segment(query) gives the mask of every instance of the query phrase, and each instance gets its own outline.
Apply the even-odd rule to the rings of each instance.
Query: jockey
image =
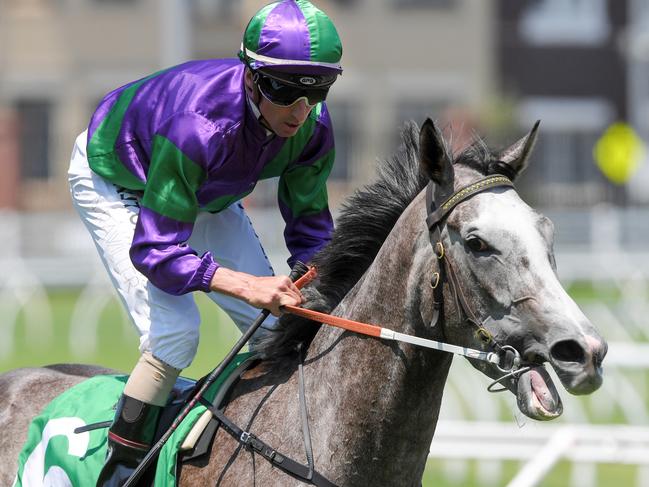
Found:
[[[306,262],[328,242],[333,225],[327,202],[326,181],[334,162],[334,142],[331,122],[324,99],[341,71],[342,44],[330,18],[306,0],[281,0],[258,10],[245,29],[239,59],[193,61],[155,73],[110,92],[101,102],[84,133],[77,138],[68,174],[73,202],[89,232],[114,285],[140,335],[140,358],[127,381],[108,435],[108,456],[97,485],[121,486],[150,448],[160,412],[181,370],[191,363],[198,347],[200,317],[191,293],[201,290],[226,311],[241,331],[245,331],[259,314],[259,308],[269,309],[273,315],[259,332],[268,334],[280,312],[280,306],[301,304],[303,297],[288,277],[275,275],[240,200],[253,190],[258,180],[279,177],[278,204],[286,225],[284,233],[291,267],[298,260]],[[250,345],[253,350],[260,334],[254,335]]]

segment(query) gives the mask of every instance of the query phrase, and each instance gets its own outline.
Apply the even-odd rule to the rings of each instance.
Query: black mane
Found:
[[[493,165],[497,162],[487,144],[476,134],[473,139],[472,143],[458,154],[454,156],[453,164],[463,165],[473,169],[479,173],[486,176],[497,172],[500,173],[500,166]]]
[[[318,271],[318,279],[303,291],[306,301],[304,308],[330,313],[358,281],[374,260],[380,248],[400,216],[413,199],[425,188],[429,180],[420,169],[418,153],[419,149],[419,127],[413,122],[408,122],[402,132],[402,144],[393,156],[379,163],[377,170],[378,176],[377,180],[358,190],[344,202],[341,208],[331,242],[313,258]],[[308,346],[321,325],[307,319],[287,314],[279,320],[275,333],[261,342],[257,349],[265,358],[276,358],[294,352],[300,343]],[[464,164],[486,174],[493,157],[486,145],[479,137],[456,158],[455,163]]]

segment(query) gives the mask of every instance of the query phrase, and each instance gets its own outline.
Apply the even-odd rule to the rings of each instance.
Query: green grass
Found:
[[[609,303],[614,302],[618,302],[621,298],[621,291],[618,287],[604,284],[599,284],[589,281],[575,281],[568,286],[567,289],[572,298],[578,301],[589,301],[596,300]]]
[[[88,363],[96,364],[127,372],[133,367],[139,355],[137,334],[116,298],[111,298],[103,308],[98,309],[99,315],[97,349],[95,353],[88,353],[82,341],[71,336],[71,319],[80,294],[71,290],[52,290],[48,296],[53,318],[53,331],[47,334],[45,326],[41,333],[29,333],[35,325],[27,326],[29,314],[23,309],[17,316],[15,327],[13,349],[9,356],[0,357],[0,372],[19,367],[31,367],[63,362]],[[235,342],[239,335],[234,325],[225,314],[206,297],[198,296],[197,302],[203,318],[201,329],[201,339],[197,356],[193,364],[182,372],[184,376],[196,378],[206,374],[220,361]]]
[[[569,284],[566,289],[572,298],[579,303],[586,303],[594,301],[609,304],[615,304],[620,303],[622,299],[638,299],[646,302],[649,298],[649,294],[644,287],[635,285],[633,281],[628,281],[625,285],[615,284],[609,281],[574,281]]]
[[[453,476],[444,474],[445,470],[443,462],[439,460],[429,460],[423,479],[423,487],[487,487],[491,485],[498,487],[505,485],[513,479],[523,466],[519,462],[509,461],[503,462],[502,474],[499,481],[494,484],[488,484],[480,474],[475,461],[466,461],[466,475]],[[610,464],[602,464],[597,466],[598,487],[618,487],[635,485],[637,472],[637,468],[633,466]],[[576,484],[572,480],[572,465],[568,462],[559,462],[538,485],[538,487],[570,487]],[[481,447],[476,444],[476,448]]]
[[[92,309],[90,315],[99,313],[97,349],[94,353],[88,353],[81,338],[82,332],[71,332],[70,323],[79,299],[79,292],[74,290],[49,290],[47,297],[52,316],[52,330],[48,334],[46,326],[41,326],[39,315],[34,312],[47,307],[44,303],[30,302],[31,308],[20,310],[15,321],[0,305],[0,322],[5,330],[13,324],[13,344],[8,355],[0,357],[0,371],[21,367],[39,366],[53,363],[70,362],[97,364],[127,372],[132,368],[138,357],[138,342],[136,333],[117,300],[111,297],[104,305]],[[182,372],[184,376],[196,378],[203,376],[216,366],[239,337],[239,333],[226,315],[205,296],[199,295],[196,300],[202,315],[201,340],[195,362]],[[459,476],[450,474],[441,461],[432,459],[428,464],[423,481],[423,487],[487,487],[474,461],[465,461],[466,467]],[[599,487],[634,485],[636,472],[636,467],[616,465],[599,465],[598,469]],[[541,483],[540,487],[567,487],[571,484],[571,465],[564,462],[558,464]],[[569,289],[573,296],[580,300],[596,299],[600,290],[587,283],[577,283]],[[496,486],[504,485],[515,476],[522,466],[517,462],[504,462],[501,477]],[[613,289],[604,292],[602,299],[616,301],[620,295]],[[636,380],[647,381],[647,374],[639,374]]]

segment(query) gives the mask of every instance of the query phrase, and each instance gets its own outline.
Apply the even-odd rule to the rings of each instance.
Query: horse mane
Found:
[[[318,269],[318,278],[302,291],[306,299],[305,308],[330,313],[359,280],[374,260],[380,248],[403,211],[426,186],[429,180],[420,168],[418,153],[419,149],[419,126],[411,120],[405,124],[401,134],[401,144],[392,156],[379,162],[375,181],[355,191],[342,205],[330,243],[314,256],[313,263]],[[283,314],[274,331],[260,341],[256,349],[265,359],[274,359],[293,353],[300,347],[307,347],[319,329],[320,324],[304,318],[289,314]],[[489,162],[493,160],[493,156],[482,139],[476,137],[473,143],[454,158],[454,163],[464,164],[483,173],[487,172]]]
[[[485,176],[497,173],[501,173],[508,168],[495,164],[498,162],[496,157],[489,148],[485,141],[477,134],[474,133],[472,143],[458,153],[453,155],[453,164],[463,165],[475,170],[481,175]],[[504,174],[512,179],[512,175]]]

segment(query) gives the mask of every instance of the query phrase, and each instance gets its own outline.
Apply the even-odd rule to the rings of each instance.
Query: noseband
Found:
[[[515,378],[528,368],[521,369],[521,358],[519,353],[514,347],[507,345],[499,345],[484,325],[484,320],[480,320],[469,305],[463,288],[446,253],[442,242],[441,229],[452,210],[460,203],[479,193],[498,187],[515,187],[510,179],[501,174],[488,176],[468,185],[454,193],[437,208],[433,196],[434,184],[431,180],[427,185],[426,194],[427,224],[431,244],[439,263],[439,271],[434,273],[430,283],[433,289],[433,316],[431,322],[432,327],[439,321],[444,308],[443,284],[447,282],[454,304],[464,321],[476,327],[478,336],[487,345],[492,347],[500,358],[497,368],[506,374],[488,387],[491,392],[497,392],[505,389],[494,389],[495,384],[500,384],[509,377]]]

